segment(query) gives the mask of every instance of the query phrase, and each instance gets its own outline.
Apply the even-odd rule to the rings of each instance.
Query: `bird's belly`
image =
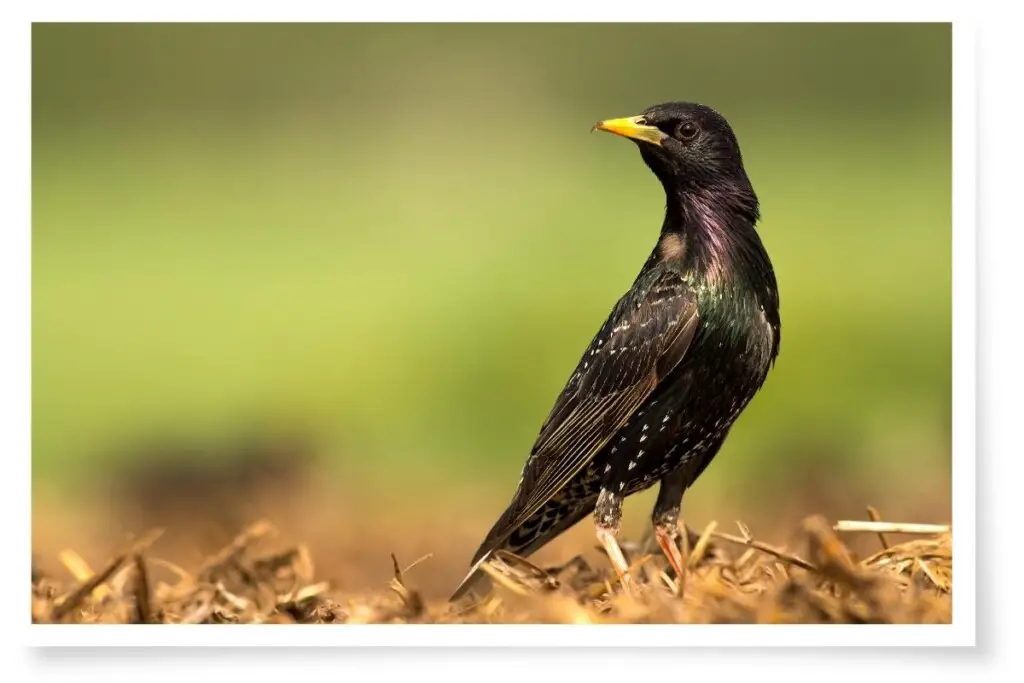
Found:
[[[679,468],[704,458],[713,457],[725,435],[759,388],[762,380],[757,372],[733,363],[702,365],[683,365],[658,388],[647,402],[638,409],[595,458],[589,470],[600,477],[601,485],[616,493],[628,495],[648,488]]]

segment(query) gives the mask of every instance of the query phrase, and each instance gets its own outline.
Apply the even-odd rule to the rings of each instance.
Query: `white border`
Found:
[[[973,629],[965,634],[966,626],[959,623],[948,625],[733,625],[708,625],[639,624],[615,625],[505,624],[474,625],[465,624],[277,625],[240,625],[222,628],[209,625],[164,625],[159,627],[136,625],[32,625],[30,643],[37,646],[84,647],[267,647],[285,646],[406,647],[444,648],[473,646],[496,647],[571,647],[604,648],[610,646],[650,648],[679,647],[805,647],[809,646],[938,647],[974,645]]]
[[[250,3],[242,7],[233,2],[209,0],[183,0],[161,6],[156,3],[134,3],[127,0],[92,0],[85,11],[82,3],[71,0],[49,0],[34,3],[31,21],[87,21],[284,22],[330,22],[334,21],[381,22],[615,22],[619,23],[704,22],[947,22],[964,15],[963,4],[952,0],[936,0],[927,4],[886,0],[860,0],[849,9],[835,3],[819,3],[812,0],[778,0],[769,4],[755,0],[709,3],[683,3],[670,0],[646,0],[638,6],[590,1],[583,7],[571,2],[559,3],[553,0],[518,0],[513,3],[490,4],[440,0],[428,3],[402,1],[388,2],[333,3],[314,0],[291,0],[285,5],[274,6],[267,3]]]
[[[952,214],[953,222],[952,269],[952,362],[952,491],[954,563],[953,625],[963,629],[971,644],[975,643],[976,605],[977,536],[976,434],[977,330],[977,209],[976,205],[977,123],[975,74],[976,33],[956,24],[953,33],[953,103],[952,120],[953,142]]]
[[[27,625],[28,644],[54,646],[339,646],[414,646],[418,647],[509,646],[639,647],[720,646],[926,646],[973,645],[975,641],[975,413],[975,158],[974,31],[958,22],[954,29],[954,257],[954,396],[953,429],[954,442],[953,489],[957,552],[956,590],[954,594],[954,624],[947,626],[788,626],[775,628],[753,625],[688,626],[668,625],[591,626],[521,625],[351,625],[338,628],[266,625],[225,628],[197,626],[145,627],[141,626]],[[133,3],[89,3],[92,17],[146,20],[192,19],[213,20],[238,19],[209,3],[178,3],[175,12]],[[808,13],[772,3],[772,7],[749,3],[744,18],[773,20],[806,18]],[[523,2],[505,6],[505,19],[553,19],[549,4]],[[57,20],[75,16],[80,4],[56,3],[36,14],[36,20]],[[703,2],[685,9],[687,22],[729,19]],[[347,19],[386,20],[387,9],[375,3],[353,8]],[[888,3],[866,3],[884,9],[890,20],[922,21],[920,13]],[[430,20],[467,20],[464,8],[431,4]],[[621,5],[613,12],[589,6],[588,20],[639,20],[634,12],[624,19]],[[290,20],[323,19],[323,13],[310,12],[304,3],[292,3]],[[674,10],[647,3],[650,18],[671,16]],[[840,20],[822,6],[809,5],[820,20]],[[25,487],[13,491],[19,509],[29,508]],[[948,19],[950,12],[936,13],[937,2],[929,8],[935,21]],[[258,11],[249,13],[249,20],[278,18]],[[20,585],[27,573],[15,574],[10,585]],[[495,20],[493,13],[478,11],[476,18]],[[19,434],[26,433],[27,418],[14,429]],[[16,376],[28,380],[24,367]]]

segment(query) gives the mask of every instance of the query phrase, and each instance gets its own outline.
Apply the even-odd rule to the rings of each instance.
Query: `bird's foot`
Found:
[[[682,595],[686,574],[686,563],[676,541],[679,535],[678,523],[674,520],[666,523],[655,523],[654,528],[654,535],[658,545],[672,567],[676,575],[677,594]]]
[[[599,541],[604,548],[619,578],[619,580],[625,592],[629,593],[632,586],[632,582],[629,571],[629,566],[617,541],[617,529],[613,527],[607,527],[598,525],[596,529],[597,537]]]
[[[598,540],[604,548],[610,559],[618,575],[621,584],[625,592],[629,593],[632,582],[629,572],[629,568],[622,550],[617,541],[617,536],[621,518],[622,498],[608,489],[602,489],[595,506],[596,535]]]

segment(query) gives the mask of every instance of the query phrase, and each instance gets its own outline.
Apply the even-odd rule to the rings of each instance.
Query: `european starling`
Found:
[[[780,342],[779,294],[772,265],[754,226],[760,217],[758,200],[745,170],[736,137],[727,121],[712,108],[699,104],[675,102],[650,107],[639,116],[601,121],[594,128],[634,140],[644,161],[664,187],[667,209],[658,241],[629,290],[621,297],[588,347],[541,428],[510,504],[494,525],[471,561],[472,570],[450,599],[459,599],[484,575],[478,568],[497,548],[528,556],[593,511],[598,537],[624,584],[628,584],[627,565],[617,541],[623,498],[661,483],[652,516],[655,538],[678,576],[683,562],[676,542],[682,496],[714,458],[735,420],[763,384],[777,356]]]

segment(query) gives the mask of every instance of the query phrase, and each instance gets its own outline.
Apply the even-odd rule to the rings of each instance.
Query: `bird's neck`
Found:
[[[675,262],[685,270],[695,274],[711,286],[725,282],[729,277],[755,282],[773,269],[755,227],[759,214],[757,199],[753,192],[741,186],[668,192],[666,214],[658,244],[652,257],[664,262]]]

